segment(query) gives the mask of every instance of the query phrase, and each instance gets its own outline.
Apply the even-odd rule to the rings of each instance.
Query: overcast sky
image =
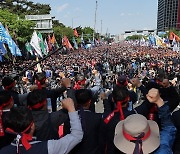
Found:
[[[102,33],[108,32],[112,34],[120,34],[127,30],[135,30],[152,29],[156,29],[157,21],[157,0],[98,0],[96,27],[96,31],[101,32],[101,19],[102,21]],[[56,19],[68,26],[78,27],[77,26],[81,25],[82,27],[87,26],[94,27],[95,19],[95,14],[96,0],[31,0],[34,2],[39,3],[50,4],[52,9],[51,14],[56,17]]]

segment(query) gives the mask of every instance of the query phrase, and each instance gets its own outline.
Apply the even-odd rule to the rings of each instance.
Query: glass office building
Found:
[[[180,29],[180,0],[158,0],[158,9],[157,26],[157,30],[158,32],[163,31],[164,31],[174,28]]]

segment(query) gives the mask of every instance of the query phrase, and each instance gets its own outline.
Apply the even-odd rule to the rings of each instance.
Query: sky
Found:
[[[94,28],[94,24],[97,32],[101,33],[101,26],[102,28],[102,34],[108,33],[115,34],[121,34],[125,31],[133,30],[156,29],[157,27],[157,0],[97,0],[98,4],[97,9],[96,22],[95,26],[95,16],[96,0],[30,0],[36,3],[48,4],[52,7],[51,14],[53,16],[55,16],[55,18],[67,26],[69,26],[74,28],[80,26],[84,27],[87,26]]]

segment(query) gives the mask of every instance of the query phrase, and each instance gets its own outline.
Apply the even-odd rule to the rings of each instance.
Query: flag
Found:
[[[13,56],[22,56],[21,52],[20,51],[20,50],[17,45],[18,45],[17,42],[16,36],[17,37],[15,33],[15,31],[13,31],[14,39],[14,40],[12,40],[12,46],[11,48],[8,44],[8,46]],[[9,35],[11,39],[12,39],[10,35],[9,32],[7,24],[5,27],[6,27],[7,34]],[[13,57],[13,61],[15,62],[16,61],[15,57]],[[15,40],[15,42],[13,41]]]
[[[157,35],[155,35],[156,43],[157,46],[161,46],[162,48],[163,44],[163,40]]]
[[[74,50],[67,37],[67,36],[64,35],[64,37],[62,43],[67,49],[71,49]]]
[[[156,40],[154,36],[150,35],[149,37],[149,41],[150,45],[156,45]]]
[[[41,33],[39,31],[38,35],[39,39],[39,43],[41,50],[44,55],[47,55],[44,43],[43,38]]]
[[[81,47],[84,48],[85,48],[85,44],[83,36],[83,32],[82,34],[81,37]]]
[[[47,55],[49,52],[49,50],[48,45],[46,39],[44,41],[45,48]]]
[[[50,34],[48,34],[48,45],[49,51],[52,51],[52,47],[51,38]]]
[[[28,41],[25,45],[27,51],[32,55],[33,55],[33,52],[31,46],[29,42]]]
[[[59,46],[55,38],[55,37],[54,33],[51,39],[51,44],[55,46],[57,48],[59,48]]]
[[[0,55],[3,56],[7,53],[7,52],[2,42],[0,42]]]
[[[175,33],[171,32],[170,31],[169,40],[173,40],[174,36],[173,38],[173,34]]]
[[[39,39],[37,34],[36,31],[34,31],[31,39],[30,44],[35,50],[37,54],[41,57],[43,57],[41,49],[39,44],[40,40],[39,42],[40,39]]]
[[[175,35],[172,42],[172,45],[176,45],[177,44],[176,41]]]
[[[79,37],[78,33],[75,27],[74,32],[74,36]]]
[[[56,41],[55,38],[54,33],[51,39],[51,43],[54,45]]]
[[[77,49],[78,49],[78,46],[76,41],[74,37],[73,37],[72,41],[74,45],[74,48]]]
[[[20,50],[12,39],[8,32],[3,26],[1,22],[0,23],[0,42],[3,43],[7,44],[9,48],[12,55],[15,56],[22,56],[21,52],[20,51]]]
[[[2,42],[0,42],[0,62],[2,62],[2,56],[4,56],[7,52]]]

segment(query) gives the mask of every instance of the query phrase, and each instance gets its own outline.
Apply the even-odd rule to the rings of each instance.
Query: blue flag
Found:
[[[0,55],[2,56],[6,54],[7,52],[5,48],[4,47],[2,42],[0,42]]]
[[[150,45],[156,45],[156,40],[154,36],[150,35],[149,37],[149,41]]]
[[[0,42],[2,43],[6,43],[7,44],[9,48],[11,53],[12,53],[13,56],[22,56],[21,52],[20,51],[20,50],[12,39],[8,32],[3,26],[1,22],[0,23]]]
[[[76,41],[74,37],[73,37],[72,41],[74,45],[74,48],[77,49],[78,49],[78,46]]]

